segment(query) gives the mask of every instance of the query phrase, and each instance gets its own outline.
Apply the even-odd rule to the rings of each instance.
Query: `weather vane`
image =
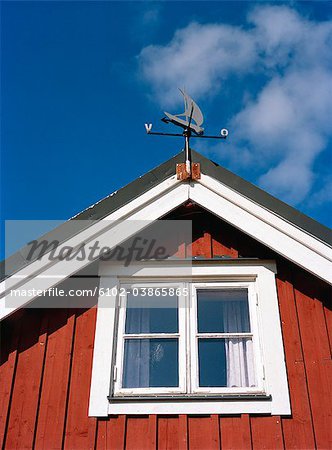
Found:
[[[192,163],[189,141],[191,137],[196,138],[225,139],[228,135],[228,129],[221,129],[220,136],[204,136],[204,130],[201,126],[204,120],[201,110],[191,97],[181,89],[179,89],[184,99],[185,111],[181,114],[174,115],[167,112],[165,112],[165,116],[161,120],[166,123],[171,123],[182,128],[183,132],[177,133],[152,132],[152,123],[146,123],[145,127],[147,134],[152,135],[175,136],[181,136],[185,138],[185,164],[177,164],[177,174],[179,179],[186,179],[190,178],[195,179],[200,178],[200,170],[199,163]]]

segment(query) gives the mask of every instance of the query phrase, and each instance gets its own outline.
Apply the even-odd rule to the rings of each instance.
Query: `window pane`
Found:
[[[209,332],[221,333],[234,332],[250,332],[250,327],[248,301],[248,291],[245,289],[219,289],[203,290],[199,289],[197,293],[198,325],[198,332],[202,333]]]
[[[129,334],[146,333],[174,333],[178,332],[178,297],[169,295],[165,296],[145,296],[139,295],[135,296],[130,292],[127,297],[127,305],[126,316],[125,333]]]
[[[222,339],[199,339],[198,345],[199,359],[199,386],[204,387],[210,387],[227,386],[226,348]]]
[[[255,377],[252,342],[251,338],[223,339],[207,339],[203,338],[198,341],[199,365],[199,387],[252,387],[256,386]]]
[[[178,339],[159,339],[125,339],[124,357],[123,388],[164,387],[178,387]]]

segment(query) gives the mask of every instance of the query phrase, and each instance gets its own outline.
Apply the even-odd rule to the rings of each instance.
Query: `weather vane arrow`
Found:
[[[165,112],[165,116],[161,120],[166,123],[171,123],[183,129],[183,133],[174,133],[152,132],[152,123],[145,123],[145,127],[147,134],[151,135],[174,136],[180,136],[185,138],[185,164],[177,164],[177,171],[178,179],[196,179],[200,178],[200,170],[199,163],[191,163],[191,154],[189,142],[190,138],[226,139],[228,135],[228,129],[221,129],[219,136],[208,136],[204,135],[204,130],[201,126],[204,120],[203,114],[198,106],[194,101],[187,93],[180,89],[179,89],[184,99],[184,112],[180,114],[175,114],[175,115]]]

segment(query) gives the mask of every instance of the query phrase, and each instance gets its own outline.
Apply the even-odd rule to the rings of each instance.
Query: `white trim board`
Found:
[[[214,214],[265,245],[301,267],[322,279],[332,284],[332,249],[327,245],[303,231],[257,204],[223,185],[210,177],[204,176],[201,183],[191,184],[189,196],[192,200]]]
[[[222,183],[206,175],[202,174],[200,183],[207,188],[221,197],[226,199],[245,210],[255,217],[270,225],[301,243],[311,249],[332,261],[332,248],[317,238],[280,216],[234,190]]]
[[[119,227],[115,229],[116,225],[110,229],[109,221],[124,220],[156,220],[189,199],[196,203],[296,264],[332,285],[332,251],[331,247],[272,212],[209,176],[202,174],[201,180],[189,184],[178,181],[174,175],[133,200],[63,243],[59,247],[59,252],[63,246],[77,247],[82,243],[88,243],[97,238],[101,241],[107,239],[107,246],[116,245],[124,240],[126,234]],[[25,297],[14,307],[5,307],[5,296],[10,289],[14,289],[19,286],[23,289],[28,289],[38,281],[40,289],[48,289],[82,269],[88,263],[84,261],[72,261],[71,265],[63,261],[49,262],[47,253],[39,260],[33,262],[0,283],[0,320],[6,317],[33,300],[33,296]],[[139,230],[131,228],[132,235]]]

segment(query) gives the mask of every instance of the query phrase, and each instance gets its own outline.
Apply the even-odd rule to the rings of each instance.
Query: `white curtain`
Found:
[[[128,388],[132,388],[149,387],[150,381],[150,339],[126,339],[124,366],[125,369],[123,387]],[[142,307],[144,308],[127,308],[126,327],[126,333],[141,333],[148,332],[149,328],[150,309]]]
[[[251,338],[227,338],[225,341],[227,368],[227,387],[252,387],[256,386],[254,365],[253,346]],[[232,301],[226,300],[223,304],[223,310],[224,332],[245,332],[250,330],[248,311],[246,302],[240,301]]]

